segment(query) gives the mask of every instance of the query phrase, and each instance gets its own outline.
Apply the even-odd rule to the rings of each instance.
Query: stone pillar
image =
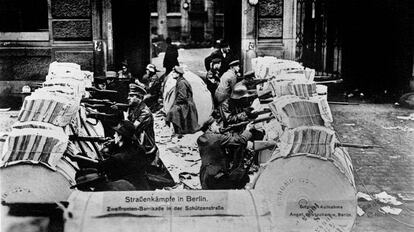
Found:
[[[212,0],[205,0],[205,7],[207,14],[207,22],[205,22],[204,27],[204,39],[207,41],[213,41],[214,37],[214,12],[215,14],[214,5],[214,1]]]
[[[189,9],[185,10],[183,7],[184,2],[186,2],[186,1],[191,4],[190,0],[181,0],[180,8],[181,18],[181,40],[184,42],[190,39],[190,28],[189,13]]]
[[[91,0],[92,25],[92,34],[94,47],[93,51],[94,59],[94,66],[93,71],[95,76],[105,75],[107,67],[106,50],[106,46],[105,42],[102,38],[102,27],[101,29],[102,21],[102,11],[103,7],[102,5],[102,1],[95,0]]]
[[[162,35],[164,39],[168,37],[168,33],[167,14],[167,0],[157,0],[157,9],[158,17],[157,22],[158,28],[157,33],[158,35]]]
[[[102,39],[107,42],[106,43],[106,52],[107,66],[107,70],[114,71],[115,68],[114,63],[114,45],[113,41],[112,12],[112,2],[109,0],[103,0],[102,25]]]
[[[242,18],[241,16],[242,24],[241,41],[242,61],[244,69],[244,72],[251,70],[251,58],[255,57],[257,44],[256,37],[256,11],[255,6],[251,6],[248,2],[248,0],[243,0],[242,3]]]
[[[293,60],[295,59],[296,49],[296,16],[297,4],[297,0],[284,0],[283,4],[283,43],[284,55],[284,59],[288,59]]]

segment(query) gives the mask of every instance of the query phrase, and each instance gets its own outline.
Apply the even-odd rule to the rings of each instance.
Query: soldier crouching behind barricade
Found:
[[[234,155],[240,156],[240,160],[246,158],[246,148],[248,139],[253,139],[254,129],[252,123],[246,125],[245,130],[241,133],[229,133],[221,134],[216,121],[211,117],[200,129],[205,133],[199,137],[197,141],[202,162],[200,170],[200,178],[202,189],[241,189],[249,182],[248,171],[249,167],[245,169],[244,162],[234,165]],[[229,154],[229,148],[238,147],[237,154]]]
[[[154,121],[153,116],[150,110],[143,100],[144,96],[146,93],[145,89],[133,83],[130,84],[130,88],[128,97],[129,105],[127,113],[128,115],[128,120],[134,124],[135,130],[135,134],[140,144],[145,150],[148,163],[156,162],[156,157],[158,150],[155,141],[154,125]]]
[[[240,82],[235,85],[229,98],[223,101],[218,108],[219,113],[224,126],[225,127],[232,124],[236,124],[242,122],[254,119],[258,117],[258,114],[254,113],[252,108],[250,107],[252,103],[252,99],[257,96],[255,93],[250,93],[246,86]]]
[[[118,126],[114,128],[115,132],[113,141],[105,146],[103,152],[107,158],[99,162],[90,164],[90,168],[83,171],[83,175],[77,178],[77,184],[74,186],[81,190],[106,191],[119,191],[142,190],[151,190],[147,179],[146,172],[147,162],[144,149],[137,143],[137,140],[134,134],[135,130],[134,125],[128,121],[122,121]]]

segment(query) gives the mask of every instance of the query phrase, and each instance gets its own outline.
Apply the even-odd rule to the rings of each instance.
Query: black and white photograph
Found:
[[[214,232],[219,231],[258,232],[414,232],[414,0],[0,0],[0,232]]]

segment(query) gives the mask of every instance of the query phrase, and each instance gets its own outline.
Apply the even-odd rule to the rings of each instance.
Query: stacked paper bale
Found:
[[[319,86],[313,81],[314,71],[301,67],[298,63],[291,61],[285,61],[271,57],[262,57],[253,61],[256,77],[269,80],[258,89],[260,95],[271,93],[272,102],[267,104],[261,104],[261,108],[270,108],[272,113],[276,117],[273,127],[278,135],[275,139],[278,145],[272,152],[271,157],[264,166],[255,186],[256,190],[275,197],[271,200],[271,208],[274,215],[276,228],[282,231],[351,231],[356,215],[356,193],[351,160],[346,150],[340,148],[337,136],[331,125],[333,120],[326,96],[326,87]]]
[[[48,74],[42,88],[38,89],[25,99],[18,116],[18,122],[13,125],[4,145],[0,164],[2,180],[2,200],[9,203],[15,202],[24,203],[33,202],[40,203],[66,200],[71,192],[70,186],[74,184],[77,165],[64,156],[68,143],[68,135],[65,131],[75,120],[80,108],[80,100],[86,94],[85,87],[89,85],[90,73],[82,72],[79,65],[71,63],[59,63],[55,62],[50,65]]]

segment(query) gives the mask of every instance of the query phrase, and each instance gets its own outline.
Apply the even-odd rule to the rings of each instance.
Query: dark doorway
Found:
[[[232,50],[238,59],[241,59],[241,20],[242,22],[241,15],[242,1],[238,0],[226,0],[224,4],[224,38],[230,45],[231,50]]]
[[[150,18],[149,1],[125,0],[112,0],[112,6],[114,49],[114,61],[115,69],[119,70],[122,62],[127,61],[128,66],[133,76],[138,76],[142,75],[147,64],[150,63]]]
[[[298,0],[297,32],[298,36],[297,50],[299,59],[304,65],[315,69],[319,75],[324,75],[343,78],[348,90],[358,90],[369,96],[376,96],[381,95],[390,100],[408,90],[409,82],[412,75],[413,61],[413,9],[412,0],[368,0],[364,1],[356,0]]]
[[[390,96],[390,100],[393,96],[397,96],[407,90],[412,73],[413,57],[413,7],[412,0],[378,0],[360,1],[354,0],[352,1],[343,1],[342,6],[341,24],[343,25],[343,75],[348,81],[349,87],[354,89],[358,88],[366,94],[373,95]]]

